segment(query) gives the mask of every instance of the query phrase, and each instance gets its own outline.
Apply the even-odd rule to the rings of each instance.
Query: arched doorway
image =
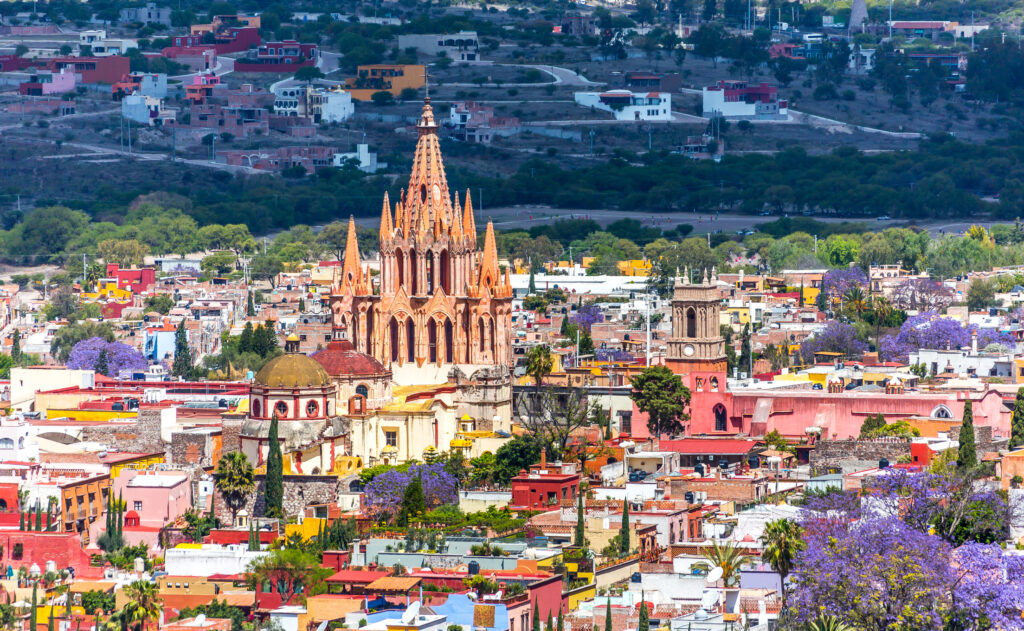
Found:
[[[715,422],[715,432],[723,432],[727,431],[727,412],[725,406],[719,403],[714,406],[713,411]]]

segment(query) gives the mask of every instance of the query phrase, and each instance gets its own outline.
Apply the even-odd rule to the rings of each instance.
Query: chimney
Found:
[[[541,468],[546,468],[547,464],[546,455],[546,450],[542,448],[541,459]]]
[[[977,332],[976,330],[972,332],[971,341],[971,346],[972,354],[977,354],[978,350],[978,341]]]

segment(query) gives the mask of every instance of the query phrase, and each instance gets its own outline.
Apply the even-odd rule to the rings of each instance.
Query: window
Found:
[[[397,447],[397,431],[393,430],[385,430],[385,441],[387,446],[392,447]]]
[[[361,384],[356,387],[355,392],[356,394],[365,397],[363,398],[368,398],[368,386]]]
[[[0,449],[14,449],[14,441],[9,438],[0,439]]]
[[[13,547],[12,554],[12,560],[21,560],[23,557],[23,543],[15,543]]]
[[[254,399],[252,403],[253,417],[260,417],[261,415],[262,407],[260,402],[258,399]]]
[[[284,401],[280,401],[276,403],[275,408],[276,413],[280,415],[287,415],[288,411],[288,406]]]
[[[315,417],[319,411],[319,407],[317,401],[310,401],[307,403],[306,410],[307,416],[311,417]]]
[[[134,501],[133,508],[136,511],[142,511],[143,507],[143,505],[142,501]]]

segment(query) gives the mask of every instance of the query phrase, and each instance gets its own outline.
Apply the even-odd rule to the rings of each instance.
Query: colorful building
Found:
[[[510,508],[514,510],[549,510],[560,505],[563,500],[575,502],[579,491],[580,476],[576,469],[575,463],[553,463],[549,466],[542,454],[541,464],[532,465],[528,473],[524,470],[510,480],[512,496]]]
[[[406,87],[418,90],[425,86],[426,67],[422,65],[380,64],[368,65],[358,66],[356,76],[345,80],[344,88],[350,92],[353,99],[364,101],[370,101],[374,93],[381,91],[386,91],[397,97]]]

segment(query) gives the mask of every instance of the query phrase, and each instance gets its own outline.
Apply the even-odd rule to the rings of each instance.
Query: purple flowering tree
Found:
[[[848,267],[828,271],[822,279],[821,292],[827,301],[832,300],[836,301],[854,287],[859,287],[866,291],[868,287],[868,278],[861,267]]]
[[[73,369],[92,370],[103,369],[102,365],[105,361],[106,368],[103,372],[106,376],[116,377],[123,371],[145,371],[150,363],[141,352],[130,346],[120,342],[108,342],[98,337],[93,337],[79,342],[72,348],[67,363],[67,367]]]
[[[922,311],[940,311],[953,302],[955,297],[955,291],[950,287],[939,281],[928,278],[910,278],[900,283],[893,291],[891,298],[893,305],[900,309]]]
[[[800,348],[801,355],[806,363],[813,362],[815,353],[824,352],[835,352],[842,353],[846,358],[860,357],[867,349],[867,345],[857,338],[856,330],[852,325],[837,321],[829,321],[825,328],[813,334],[802,342]]]
[[[571,317],[571,321],[585,330],[589,333],[593,324],[603,322],[604,317],[597,305],[592,303],[588,303],[581,306],[577,312]]]
[[[364,489],[364,509],[370,514],[376,517],[396,515],[401,506],[406,489],[413,479],[420,477],[428,510],[447,504],[454,504],[458,502],[458,484],[454,476],[446,472],[443,463],[410,465],[406,471],[396,468],[391,469],[375,476]]]
[[[994,329],[983,329],[973,325],[965,326],[960,321],[945,317],[933,311],[928,311],[909,318],[905,321],[896,334],[883,337],[880,343],[880,351],[883,359],[889,361],[906,361],[910,353],[919,349],[956,349],[970,345],[972,334],[977,333],[979,349],[993,343],[1015,348],[1015,342],[1012,336]]]

